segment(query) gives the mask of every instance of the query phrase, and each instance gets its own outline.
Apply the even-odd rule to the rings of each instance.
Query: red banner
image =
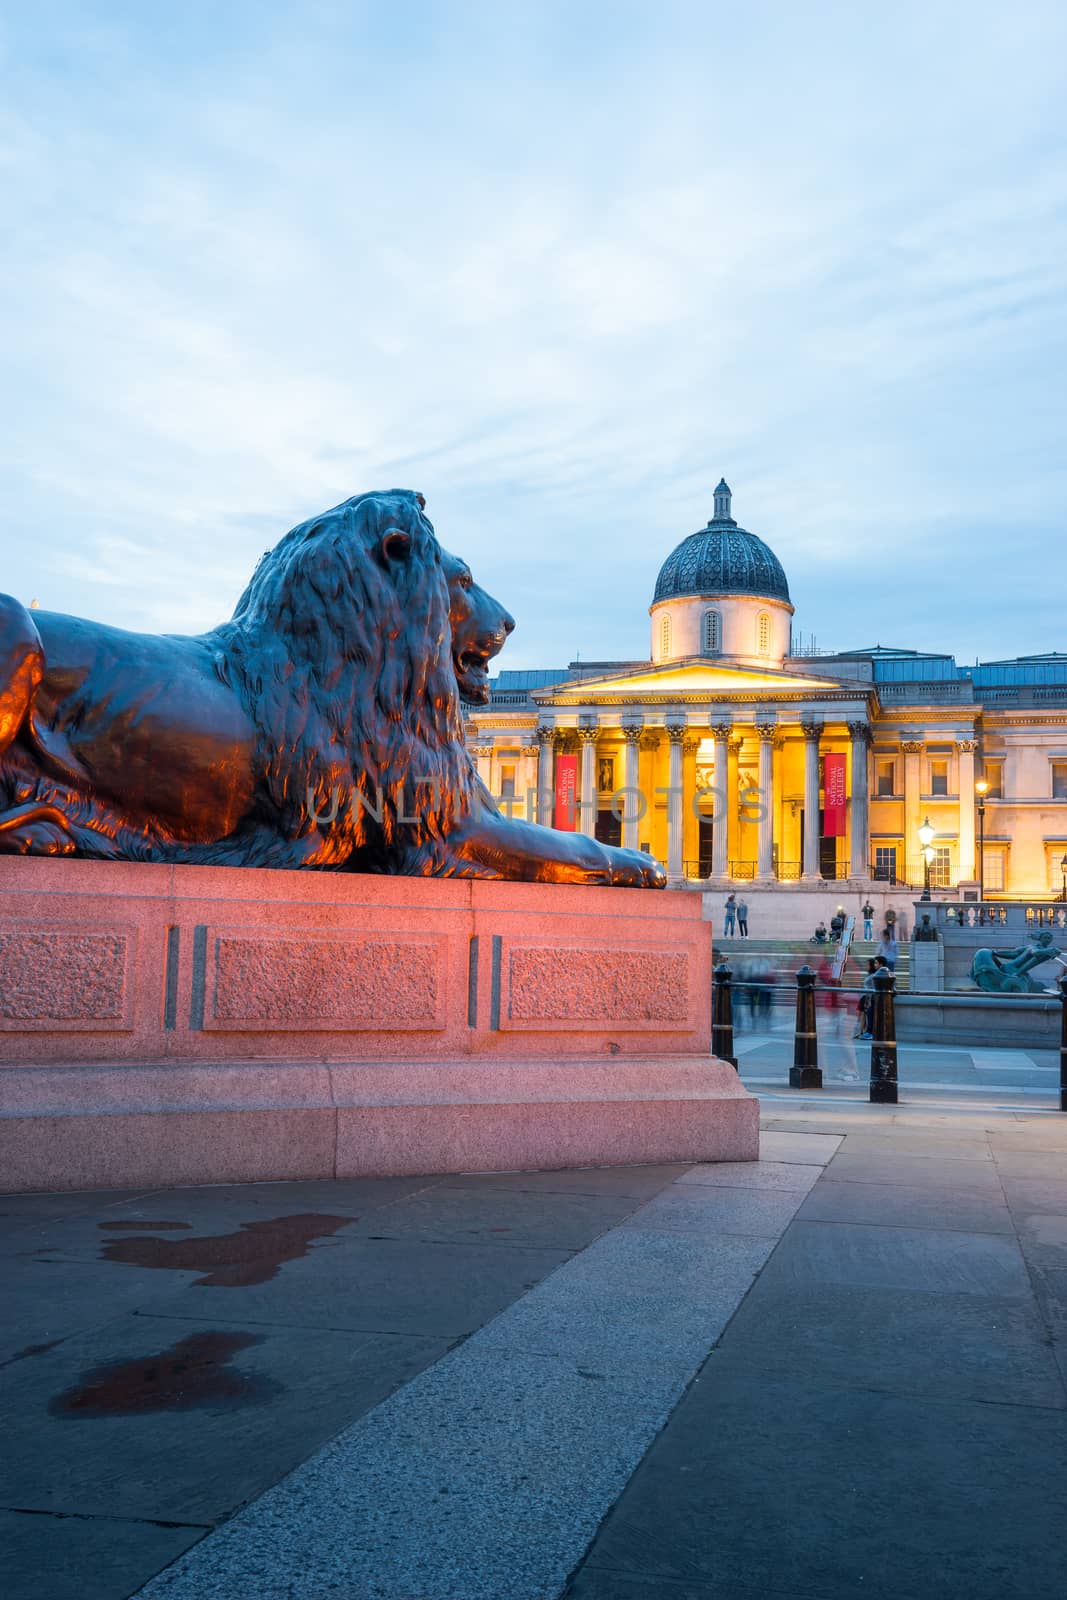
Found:
[[[579,758],[574,754],[559,754],[556,759],[555,770],[555,805],[553,826],[557,829],[568,831],[576,831],[577,763]]]
[[[842,753],[829,753],[824,758],[824,788],[823,837],[843,837],[846,832],[846,756]]]

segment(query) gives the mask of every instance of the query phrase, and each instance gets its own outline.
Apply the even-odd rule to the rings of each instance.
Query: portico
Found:
[[[871,709],[866,686],[779,670],[730,668],[699,659],[535,690],[538,750],[577,758],[578,828],[608,841],[648,850],[666,862],[670,882],[807,882],[866,877],[869,837],[867,768]],[[827,836],[823,831],[821,765],[828,753],[843,757],[849,801],[843,833]],[[545,759],[535,776],[542,812],[553,782]]]

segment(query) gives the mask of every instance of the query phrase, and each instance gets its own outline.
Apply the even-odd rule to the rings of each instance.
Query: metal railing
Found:
[[[793,1065],[789,1073],[789,1086],[803,1090],[822,1089],[823,1083],[818,1057],[817,1007],[821,996],[826,1009],[836,1011],[853,998],[858,1004],[856,1038],[871,1045],[868,1098],[871,1104],[897,1104],[898,1093],[894,974],[884,969],[875,972],[872,989],[845,991],[837,984],[818,984],[816,971],[806,965],[797,970],[795,983],[779,984],[756,976],[735,983],[729,963],[722,961],[713,968],[711,1053],[738,1069],[734,1046],[735,1001],[748,1003],[750,1017],[765,1016],[772,1010],[777,991],[790,990],[797,994],[793,1036]],[[1059,1110],[1067,1113],[1067,972],[1057,980],[1061,1010],[1059,1062]]]

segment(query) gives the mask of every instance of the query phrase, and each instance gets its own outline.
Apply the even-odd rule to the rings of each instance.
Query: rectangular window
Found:
[[[930,881],[932,886],[943,888],[949,887],[952,882],[951,847],[947,846],[935,845],[933,858],[930,868]]]
[[[983,771],[982,775],[989,786],[987,794],[988,799],[1003,799],[1003,762],[999,760],[986,760],[983,764]]]
[[[1006,875],[1006,851],[1002,848],[993,848],[987,847],[985,851],[984,869],[984,893],[1002,893],[1005,887]]]
[[[876,797],[891,797],[896,793],[895,786],[895,762],[891,760],[878,760],[876,764]]]
[[[897,847],[893,845],[886,846],[880,845],[875,847],[874,876],[877,881],[895,883],[897,875]]]
[[[515,799],[516,767],[512,764],[501,764],[500,771],[500,799]]]
[[[1067,762],[1059,761],[1053,761],[1051,765],[1052,779],[1052,797],[1058,799],[1067,799]]]
[[[1063,893],[1065,872],[1063,862],[1067,853],[1067,845],[1060,845],[1047,848],[1049,893],[1059,900]]]
[[[948,773],[949,765],[947,759],[930,759],[930,794],[934,796],[947,796],[949,791],[948,786]]]

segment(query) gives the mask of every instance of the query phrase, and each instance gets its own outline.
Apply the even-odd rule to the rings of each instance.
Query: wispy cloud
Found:
[[[1,37],[0,183],[18,230],[0,262],[8,404],[0,460],[8,533],[5,587],[131,627],[202,628],[227,614],[261,550],[296,520],[359,489],[398,482],[423,488],[443,539],[464,552],[519,616],[512,665],[644,652],[654,574],[672,546],[710,514],[710,486],[726,472],[740,519],[768,538],[786,565],[802,628],[838,645],[879,634],[902,643],[999,654],[1063,642],[1050,597],[1063,589],[1065,278],[1064,17],[1054,4],[895,6],[892,14],[828,4],[795,17],[779,6],[489,6],[191,5],[165,15],[135,6],[50,6],[46,19],[15,18]]]

